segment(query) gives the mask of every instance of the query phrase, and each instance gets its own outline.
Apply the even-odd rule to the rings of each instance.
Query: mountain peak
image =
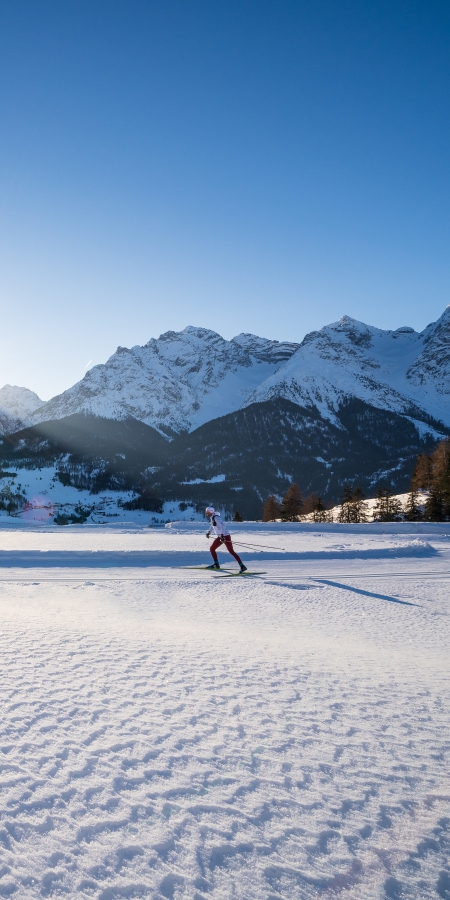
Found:
[[[81,381],[43,406],[34,394],[32,420],[38,422],[83,412],[114,419],[135,418],[151,426],[167,436],[195,429],[204,423],[257,402],[282,396],[302,407],[315,408],[323,417],[334,421],[340,406],[350,398],[357,398],[370,405],[413,417],[424,422],[431,417],[450,423],[449,400],[450,368],[450,309],[449,305],[440,318],[419,335],[410,326],[401,326],[396,331],[378,329],[344,314],[338,321],[306,335],[301,344],[271,340],[245,331],[228,340],[211,329],[190,325],[179,331],[168,331],[140,346],[129,349],[120,346],[106,363],[90,369]]]
[[[198,326],[193,326],[191,325],[184,328],[179,334],[189,334],[201,338],[207,338],[211,337],[215,338],[219,338],[220,340],[224,340],[221,335],[214,331],[209,329]]]
[[[430,418],[450,424],[450,306],[435,324],[429,327],[420,335],[408,326],[402,326],[397,331],[378,329],[345,315],[339,321],[306,335],[298,351],[247,398],[246,405],[281,396],[306,408],[316,408],[324,418],[337,422],[337,414],[342,404],[348,399],[355,398],[378,408],[409,416],[418,421],[429,422]]]
[[[28,424],[30,415],[36,410],[44,405],[44,401],[42,401],[36,393],[25,387],[7,384],[0,389],[0,434],[4,434],[21,428]]]
[[[31,412],[35,409],[44,404],[44,403],[35,392],[25,387],[16,385],[5,384],[0,390],[0,408],[7,408],[11,410],[24,411]]]
[[[368,328],[365,324],[347,315],[344,315],[338,320],[337,325],[342,327],[346,327],[349,325],[356,326],[360,326],[364,328]],[[331,327],[333,326],[328,326]]]
[[[114,419],[135,418],[156,428],[166,435],[188,431],[207,421],[239,409],[250,392],[270,375],[296,351],[298,345],[273,341],[253,335],[242,335],[232,341],[225,340],[221,335],[209,329],[190,325],[179,332],[167,331],[141,347],[137,346],[130,349],[119,347],[106,363],[90,370],[81,381],[58,397],[53,398],[35,417],[36,422],[83,412]]]

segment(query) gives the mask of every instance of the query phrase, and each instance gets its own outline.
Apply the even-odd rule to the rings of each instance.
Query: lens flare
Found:
[[[42,522],[49,521],[54,515],[54,505],[50,502],[48,498],[41,496],[37,496],[27,501],[22,512],[22,518],[26,521],[32,522],[33,521]]]

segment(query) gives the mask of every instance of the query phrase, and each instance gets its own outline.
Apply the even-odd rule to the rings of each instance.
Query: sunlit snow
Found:
[[[117,526],[12,527],[0,520],[0,625],[2,708],[0,731],[0,897],[161,898],[205,900],[341,897],[347,900],[448,897],[450,824],[448,674],[450,525],[232,525],[236,546],[255,577],[222,577],[237,568],[233,559],[221,552],[222,574],[188,568],[210,561],[203,523],[177,523],[158,529]],[[260,554],[246,545],[265,545]]]

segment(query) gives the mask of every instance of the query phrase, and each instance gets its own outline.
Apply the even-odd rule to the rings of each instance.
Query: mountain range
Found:
[[[449,433],[450,425],[450,305],[439,319],[419,333],[407,326],[388,332],[346,317],[306,336],[301,343],[274,341],[244,333],[228,341],[211,330],[189,326],[180,332],[168,332],[142,346],[119,347],[105,364],[95,366],[74,386],[44,404],[33,391],[7,385],[0,390],[0,425],[5,453],[28,452],[29,442],[48,433],[50,426],[59,452],[83,454],[83,438],[73,447],[74,430],[85,436],[113,427],[114,423],[141,423],[140,442],[145,444],[134,451],[133,480],[160,495],[215,495],[229,506],[239,490],[241,505],[254,506],[268,491],[283,492],[290,478],[298,479],[305,489],[314,489],[333,500],[345,480],[358,480],[366,489],[383,479],[397,489],[404,489],[416,454]],[[114,470],[118,471],[117,460],[130,455],[129,428],[126,453],[116,452]],[[112,454],[98,454],[110,468]]]

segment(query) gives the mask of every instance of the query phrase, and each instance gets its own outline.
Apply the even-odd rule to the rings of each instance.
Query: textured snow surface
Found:
[[[271,900],[342,896],[349,900],[449,897],[450,806],[448,697],[449,578],[450,538],[448,526],[335,526],[243,526],[235,529],[235,541],[271,545],[262,558],[247,550],[249,566],[266,574],[253,578],[227,578],[173,564],[201,556],[208,562],[208,545],[199,525],[180,525],[165,529],[0,529],[0,675],[2,683],[0,729],[0,897],[170,898]],[[126,567],[126,553],[141,560]],[[97,553],[104,558],[101,568],[94,565]]]

